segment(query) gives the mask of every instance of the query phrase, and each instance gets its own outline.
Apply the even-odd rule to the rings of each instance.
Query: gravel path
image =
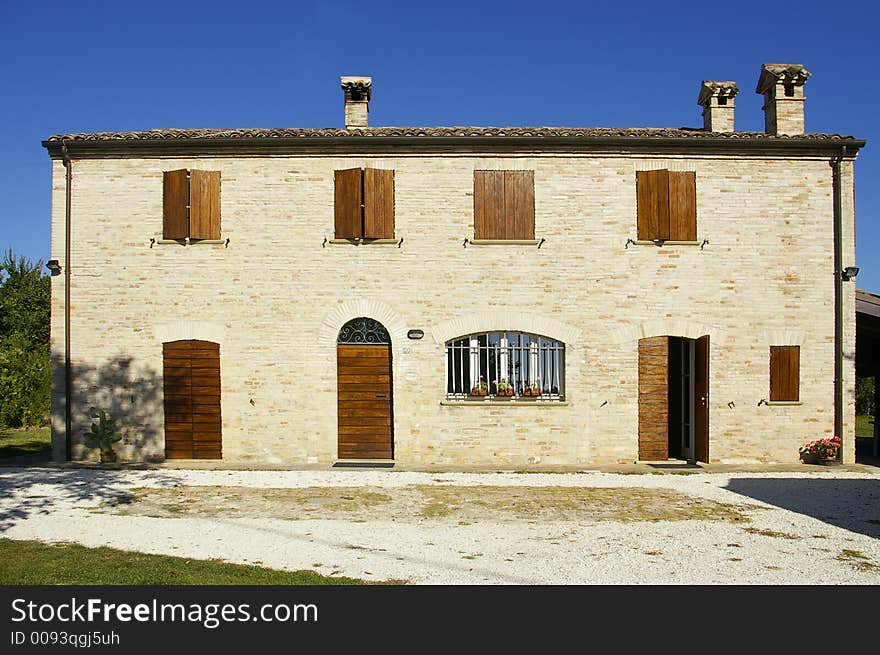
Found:
[[[433,473],[370,470],[320,471],[104,470],[99,469],[0,468],[0,537],[67,542],[197,558],[213,558],[292,570],[306,569],[370,580],[404,580],[414,584],[802,584],[880,584],[880,474],[837,471],[810,473],[717,473],[630,475],[595,472],[565,474]],[[615,489],[623,508],[633,489],[653,489],[683,495],[685,507],[723,507],[728,516],[725,520],[666,518],[647,520],[638,511],[625,513],[599,489]],[[441,493],[448,498],[468,488],[468,506],[418,504],[391,512],[386,498],[415,497],[416,484],[421,493]],[[500,492],[523,503],[546,487],[562,499],[557,510],[537,511],[527,504],[510,511],[497,499]],[[333,494],[334,489],[371,487],[370,503],[360,504],[357,494],[331,499],[324,513],[319,503],[306,510],[300,495]],[[160,490],[167,502],[162,510],[139,512],[140,502],[130,503],[132,493],[151,498],[143,488]],[[193,514],[191,506],[176,507],[167,499],[199,496],[216,500],[211,510]],[[252,513],[236,501],[262,494],[262,509]],[[574,499],[604,498],[602,509],[569,500],[566,489]],[[486,501],[473,501],[474,486],[487,488]],[[235,489],[259,490],[249,496]],[[285,498],[290,508],[276,506]]]

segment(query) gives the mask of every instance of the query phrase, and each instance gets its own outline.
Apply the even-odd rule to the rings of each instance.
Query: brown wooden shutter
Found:
[[[642,240],[669,239],[669,185],[668,170],[637,171],[637,239]]]
[[[188,236],[188,186],[187,169],[166,171],[163,176],[163,239],[176,240],[183,239]]]
[[[503,171],[479,171],[474,171],[474,239],[479,240],[495,240],[504,238],[503,216],[504,212],[504,176]]]
[[[189,238],[194,239],[201,239],[220,240],[220,171],[210,171],[192,170],[190,176],[190,221]]]
[[[335,170],[335,237],[339,239],[363,238],[363,171],[357,167],[356,169]]]
[[[534,239],[534,171],[504,171],[504,200],[503,239],[530,240]]]
[[[799,401],[799,346],[770,346],[770,401]]]
[[[669,239],[675,241],[693,241],[697,240],[696,231],[696,185],[694,172],[670,172],[668,173],[669,183]]]
[[[394,171],[366,168],[364,172],[364,223],[363,234],[364,238],[389,239],[394,239]]]

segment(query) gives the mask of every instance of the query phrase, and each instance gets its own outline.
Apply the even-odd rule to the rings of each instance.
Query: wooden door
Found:
[[[638,460],[666,460],[669,455],[669,405],[668,401],[669,391],[669,336],[641,338],[638,345]]]
[[[695,341],[694,388],[694,448],[696,460],[708,463],[709,459],[709,335],[701,337]]]
[[[338,376],[338,458],[343,459],[393,459],[391,355],[390,344],[339,344],[337,348]]]
[[[192,340],[163,343],[165,434],[165,455],[167,459],[222,459],[222,429],[220,395],[220,372],[219,345],[211,342]]]

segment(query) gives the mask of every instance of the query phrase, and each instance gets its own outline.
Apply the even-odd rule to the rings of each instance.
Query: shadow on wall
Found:
[[[92,505],[111,503],[119,504],[129,502],[131,496],[124,488],[130,486],[131,470],[103,470],[89,469],[59,470],[40,467],[25,468],[9,467],[0,470],[0,533],[4,532],[18,522],[40,514],[47,515],[57,511],[58,502]],[[175,486],[180,482],[164,471],[145,471],[139,473],[139,480],[152,485]],[[45,485],[53,485],[54,489]]]
[[[875,479],[841,479],[823,478],[819,479],[791,478],[737,478],[730,480],[726,488],[730,491],[814,518],[824,522],[850,531],[867,535],[874,538],[880,538],[880,483]]]
[[[89,415],[89,407],[104,409],[114,420],[123,438],[114,447],[119,461],[151,462],[164,460],[164,438],[163,379],[162,374],[148,367],[135,365],[131,356],[118,356],[99,366],[75,364],[72,371],[72,387],[71,410],[72,459],[98,461],[99,450],[85,446],[82,434],[88,430],[92,420]],[[52,419],[58,436],[63,443],[65,420],[62,395],[61,402],[53,402]],[[57,388],[63,389],[63,361],[53,358],[53,371],[60,372],[61,382]],[[53,451],[56,459],[63,459],[64,444],[53,443]]]

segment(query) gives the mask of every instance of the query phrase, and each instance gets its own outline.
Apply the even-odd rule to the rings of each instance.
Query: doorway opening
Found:
[[[690,462],[709,462],[708,402],[709,398],[709,336],[693,339],[681,337],[662,336],[639,340],[639,430],[638,459],[645,461],[660,461],[670,459],[681,459]]]

